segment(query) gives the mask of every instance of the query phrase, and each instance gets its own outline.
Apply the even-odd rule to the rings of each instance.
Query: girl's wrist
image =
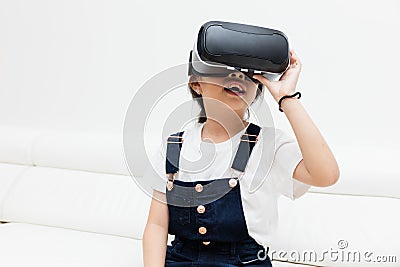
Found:
[[[289,111],[294,108],[300,104],[300,100],[298,98],[294,97],[290,98],[286,98],[282,100],[281,104],[281,108],[285,113]]]
[[[279,101],[282,97],[292,95],[296,93],[298,91],[294,90],[292,91],[278,95],[275,99],[278,104],[279,102]]]
[[[299,92],[291,92],[293,93],[285,94],[281,96],[280,97],[278,101],[279,111],[283,112],[284,110],[282,109],[283,105],[283,103],[287,101],[287,99],[299,99],[301,97],[301,93]]]

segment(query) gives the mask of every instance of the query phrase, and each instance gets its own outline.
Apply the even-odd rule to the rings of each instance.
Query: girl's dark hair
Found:
[[[201,123],[206,122],[207,118],[205,111],[202,95],[198,94],[188,85],[188,88],[192,96],[193,100],[195,100],[199,105],[201,110],[200,111],[198,119],[198,123]],[[260,82],[258,85],[258,86],[255,99],[252,104],[256,101],[263,92],[263,84]],[[249,115],[249,111],[247,108],[247,118],[249,118],[250,114]],[[195,76],[194,74],[191,75]]]

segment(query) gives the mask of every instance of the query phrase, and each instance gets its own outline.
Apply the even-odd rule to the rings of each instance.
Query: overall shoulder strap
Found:
[[[247,128],[246,132],[240,137],[240,143],[238,148],[233,162],[231,168],[232,168],[241,172],[244,172],[245,169],[253,148],[258,140],[258,136],[260,132],[261,128],[261,127],[255,124],[251,123],[250,124]]]
[[[167,140],[166,164],[165,166],[166,174],[179,172],[178,171],[179,169],[179,165],[180,153],[183,141],[182,134],[183,136],[184,131],[180,131],[170,135]]]

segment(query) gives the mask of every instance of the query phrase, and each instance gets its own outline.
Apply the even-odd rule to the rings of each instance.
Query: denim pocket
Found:
[[[190,224],[190,208],[188,207],[170,206],[169,211],[170,221],[172,224],[176,224],[185,225]]]
[[[171,192],[167,191],[167,199],[168,207],[169,211],[170,223],[175,224],[182,225],[186,225],[190,223],[190,210],[193,205],[191,205],[192,201],[193,201],[191,197],[182,192],[183,188],[177,187]]]

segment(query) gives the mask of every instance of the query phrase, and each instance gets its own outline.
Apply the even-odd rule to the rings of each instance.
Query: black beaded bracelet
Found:
[[[279,102],[278,100],[279,108],[279,109],[282,113],[283,111],[281,108],[281,103],[283,99],[287,98],[296,97],[294,96],[298,95],[298,100],[301,96],[301,93],[299,92],[297,92],[292,95],[286,95],[280,98]]]

